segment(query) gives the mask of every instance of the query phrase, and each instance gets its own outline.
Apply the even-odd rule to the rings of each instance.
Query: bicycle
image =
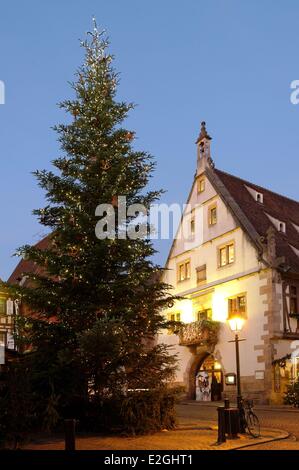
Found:
[[[241,402],[240,413],[240,419],[243,424],[243,426],[252,437],[256,438],[260,437],[260,425],[259,420],[255,413],[253,411],[253,400],[242,400]]]

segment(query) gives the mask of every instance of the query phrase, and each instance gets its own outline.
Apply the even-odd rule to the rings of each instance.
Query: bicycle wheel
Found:
[[[249,433],[252,437],[256,438],[260,437],[260,426],[259,421],[257,417],[253,412],[249,412],[247,416],[247,428]]]

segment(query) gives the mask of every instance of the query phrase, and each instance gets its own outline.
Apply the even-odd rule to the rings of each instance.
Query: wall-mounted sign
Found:
[[[236,385],[236,374],[234,373],[229,373],[225,375],[225,384],[228,385]]]
[[[264,371],[255,371],[255,379],[260,380],[264,379]]]

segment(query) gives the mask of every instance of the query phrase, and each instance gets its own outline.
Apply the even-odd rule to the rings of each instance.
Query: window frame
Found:
[[[197,322],[198,321],[200,321],[212,319],[212,310],[211,308],[207,308],[207,309],[198,310],[196,313]],[[206,314],[206,318],[200,318],[200,314]]]
[[[7,299],[4,297],[0,297],[0,316],[6,316],[7,314]],[[4,310],[3,312],[1,308],[2,302],[3,300]]]
[[[197,285],[202,284],[200,283],[206,282],[207,278],[207,265],[205,264],[196,268],[196,279]],[[201,279],[198,279],[198,274],[199,272],[203,272],[205,273],[205,277]]]
[[[177,263],[177,282],[179,283],[183,282],[187,280],[190,280],[191,276],[191,258],[189,258],[181,262]],[[183,280],[181,274],[182,271],[181,270],[183,268],[184,276]]]
[[[291,315],[298,314],[298,286],[293,284],[290,284],[289,287],[289,314]],[[292,301],[295,300],[296,307],[294,312],[292,312]],[[292,293],[292,289],[294,289],[296,290],[295,294]]]
[[[211,228],[211,226],[215,226],[217,224],[218,218],[217,203],[214,204],[208,207],[208,224]],[[213,213],[215,213],[215,217],[212,216]]]
[[[205,190],[205,178],[204,176],[200,176],[197,181],[197,193],[200,194],[204,192]]]
[[[247,319],[247,311],[248,303],[247,296],[247,292],[242,292],[232,296],[228,297],[227,300],[228,310],[228,314],[227,318],[229,319],[237,313],[242,317],[242,318]],[[240,310],[240,300],[238,299],[242,299],[243,297],[245,300],[245,305],[244,310]],[[238,302],[238,304],[234,310],[230,308],[231,304],[234,300]]]
[[[235,263],[236,259],[236,244],[234,240],[228,242],[217,247],[217,256],[218,268],[224,268],[230,266],[231,266]],[[225,254],[226,262],[224,265],[222,262],[222,254],[223,250],[225,250]],[[233,247],[233,261],[229,261],[230,259],[230,247]]]

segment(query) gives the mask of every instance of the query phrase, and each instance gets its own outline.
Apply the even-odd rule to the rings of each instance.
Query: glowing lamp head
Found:
[[[241,331],[243,327],[245,320],[240,315],[236,314],[232,316],[231,315],[228,319],[228,322],[232,332],[237,333]]]

